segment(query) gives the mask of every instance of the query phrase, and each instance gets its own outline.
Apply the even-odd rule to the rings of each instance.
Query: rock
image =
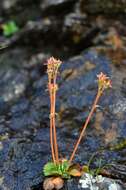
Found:
[[[122,92],[126,98],[126,78],[124,78],[122,82]]]
[[[44,11],[46,14],[51,13],[57,13],[57,14],[65,11],[65,12],[70,9],[72,9],[73,6],[76,1],[74,0],[53,0],[51,1],[47,0],[43,0],[41,4],[41,8],[43,12]]]
[[[6,0],[4,1],[3,2],[3,7],[6,11],[7,10],[15,6],[18,1],[19,0],[12,0],[8,1],[10,0]]]
[[[3,11],[0,12],[7,16],[5,21],[2,15],[1,16],[1,23],[7,24],[6,23],[11,20],[14,21],[19,28],[18,32],[14,34],[9,38],[4,37],[1,32],[0,36],[2,40],[1,46],[6,47],[10,47],[10,46],[19,44],[35,48],[35,47],[39,47],[44,49],[44,50],[48,55],[49,48],[51,51],[58,46],[58,51],[53,51],[52,53],[57,56],[63,56],[63,51],[66,56],[79,53],[85,48],[89,47],[93,42],[93,40],[99,32],[99,27],[92,22],[87,19],[87,15],[80,12],[80,7],[76,6],[77,2],[74,0],[69,0],[47,1],[49,0],[39,1],[39,0],[35,3],[30,0],[24,1],[16,0],[6,1],[4,2],[8,8],[3,8]],[[54,36],[57,36],[57,40],[55,40]],[[62,16],[56,16],[60,14]],[[51,40],[51,45],[50,43]]]
[[[94,25],[91,21],[90,24],[90,28],[89,26],[89,22],[86,14],[82,14],[80,11],[70,13],[66,15],[64,20],[63,27],[63,31],[65,35],[64,36],[66,43],[67,46],[71,47],[71,48],[77,55],[79,51],[80,52],[84,49],[91,46],[94,38],[96,37],[100,30],[100,28],[96,25]]]
[[[10,190],[27,190],[36,188],[43,181],[42,169],[44,164],[51,159],[49,141],[49,100],[47,88],[47,78],[45,66],[40,66],[40,59],[34,59],[33,57],[29,60],[26,55],[20,51],[11,50],[5,60],[4,53],[3,55],[2,62],[6,61],[6,65],[2,64],[0,72],[1,81],[0,85],[1,91],[1,96],[5,97],[5,94],[12,93],[12,98],[6,102],[7,106],[4,111],[0,111],[0,125],[1,123],[0,138],[1,142],[0,147],[0,170],[1,182],[0,186],[1,190],[9,189]],[[56,106],[57,118],[56,122],[58,139],[60,152],[63,157],[69,158],[73,145],[78,137],[80,129],[89,112],[97,90],[97,86],[96,75],[101,71],[109,75],[114,80],[113,89],[105,93],[101,99],[96,113],[93,117],[86,132],[86,137],[82,141],[77,154],[74,160],[83,164],[87,162],[92,154],[101,148],[104,149],[104,155],[98,157],[103,157],[104,163],[116,163],[117,167],[112,170],[114,177],[121,176],[120,178],[124,181],[126,174],[123,165],[125,159],[123,155],[125,149],[119,150],[121,151],[107,149],[108,145],[110,146],[119,142],[121,138],[125,138],[125,98],[124,93],[120,91],[121,82],[126,75],[121,75],[120,82],[118,82],[118,75],[120,71],[104,56],[99,54],[93,48],[77,56],[66,61],[62,64],[58,78],[59,89],[57,93],[57,101]],[[108,138],[110,129],[113,129],[113,126],[117,126],[117,136],[112,138],[112,142],[110,142],[110,138]],[[18,94],[14,93],[15,85],[20,86],[21,83],[24,87]],[[98,121],[102,129],[102,133],[96,125],[98,125]],[[93,166],[98,167],[96,160],[95,159]],[[106,130],[109,143],[106,139]],[[121,167],[117,162],[122,162]],[[43,55],[42,57],[44,64],[45,62]],[[33,61],[32,63],[28,64],[29,61]],[[97,112],[101,112],[100,116]]]
[[[99,175],[98,175],[95,177],[94,177],[90,174],[86,173],[88,174],[84,174],[79,181],[78,183],[76,179],[76,183],[72,178],[72,180],[68,180],[67,185],[66,185],[68,190],[73,189],[80,190],[84,189],[89,190],[102,190],[100,189],[107,190],[115,190],[113,189],[121,190],[125,189],[125,185],[123,185],[120,181],[111,179],[109,178],[103,177]]]
[[[82,174],[84,175],[80,178],[82,179],[71,179],[66,182],[64,187],[63,190],[67,189],[69,190],[73,189],[74,190],[85,190],[83,189],[90,190],[102,190],[100,189],[107,190],[122,190],[126,188],[125,184],[123,184],[120,180],[116,180],[105,177],[103,177],[99,175],[95,177],[94,177],[90,174]]]
[[[109,167],[111,168],[108,168],[108,172],[111,173],[111,176],[117,178],[115,179],[119,179],[119,178],[123,181],[125,182],[126,177],[125,173],[126,167],[125,165],[117,164],[119,165],[113,164]],[[117,171],[118,169],[118,173]]]
[[[126,102],[125,75],[126,71],[125,62],[121,65],[112,63],[112,58],[105,55],[101,55],[97,48],[89,49],[81,53],[84,49],[92,45],[94,37],[103,29],[103,36],[105,36],[104,30],[108,30],[107,26],[113,24],[113,19],[110,23],[105,19],[105,26],[103,22],[89,16],[91,14],[97,14],[125,13],[125,0],[117,4],[112,0],[110,2],[92,1],[58,0],[54,1],[44,0],[38,0],[34,2],[31,0],[2,0],[0,3],[0,22],[3,23],[11,19],[14,20],[20,29],[18,33],[14,34],[11,38],[6,38],[0,33],[0,41],[7,45],[6,49],[1,49],[0,68],[0,190],[29,190],[33,189],[37,190],[42,188],[43,174],[42,169],[44,164],[51,159],[49,140],[49,95],[47,89],[47,78],[45,62],[48,57],[52,55],[65,59],[61,67],[57,82],[59,86],[57,97],[56,109],[57,115],[56,122],[58,139],[60,154],[64,157],[69,158],[72,149],[75,142],[78,137],[80,130],[89,112],[97,90],[97,82],[96,75],[102,71],[109,75],[112,79],[113,88],[105,93],[101,99],[94,115],[86,131],[86,137],[82,140],[75,158],[75,162],[86,164],[94,152],[104,152],[96,155],[96,159],[92,161],[91,167],[98,167],[98,161],[100,157],[104,164],[112,164],[111,168],[107,168],[110,177],[122,180],[124,183],[119,182],[123,187],[126,177],[126,167],[125,169],[126,158],[125,143],[120,146],[126,137],[126,132],[125,128],[126,120],[125,114],[126,110]],[[80,188],[78,180],[72,179],[66,183],[66,189],[75,189]],[[119,23],[119,30],[123,29],[125,34],[124,26]],[[117,21],[114,28],[118,28],[118,22]],[[126,59],[124,55],[120,58]],[[106,38],[102,38],[102,42]],[[125,47],[123,53],[125,55]],[[107,178],[109,182],[112,180]]]
[[[6,149],[6,155],[3,154],[4,153],[3,150],[1,151],[2,157],[1,163],[3,163],[3,159],[5,159],[4,162],[3,168],[0,175],[5,177],[4,181],[2,182],[0,187],[4,190],[5,188],[14,189],[30,189],[30,186],[40,183],[41,179],[42,181],[42,177],[40,174],[42,171],[42,162],[41,157],[43,157],[42,155],[44,154],[45,159],[42,161],[47,160],[46,155],[48,151],[44,152],[42,151],[43,149],[48,150],[48,144],[45,148],[43,142],[40,146],[40,144],[32,143],[30,139],[17,138],[19,139],[15,140],[17,139],[12,139],[8,141],[9,144],[8,149],[8,153],[7,151],[7,147],[5,150],[5,145],[3,141],[4,152]],[[29,148],[29,152],[28,150]]]
[[[5,74],[3,78],[3,81],[5,80],[7,83],[5,84],[3,83],[4,87],[3,91],[0,92],[2,92],[1,95],[1,96],[5,102],[7,102],[13,100],[21,95],[25,90],[27,83],[26,81],[28,80],[27,76],[27,72],[25,75],[25,71],[23,71],[16,76],[15,75],[15,71],[14,73],[12,69],[12,72],[11,70]]]
[[[1,95],[0,102],[0,110],[1,114],[4,113],[2,114],[6,113],[9,108],[10,104],[17,99],[22,96],[29,82],[28,75],[27,71],[21,68],[20,70],[20,64],[22,64],[23,56],[22,54],[22,58],[17,57],[22,53],[17,50],[15,51],[7,53],[9,54],[3,53],[1,56],[0,64],[4,66],[2,67],[1,65],[0,74],[0,97]],[[15,57],[18,61],[19,67],[18,64],[15,68]]]
[[[2,23],[6,23],[7,21],[14,20],[12,21],[16,22],[17,26],[19,26],[19,28],[25,25],[27,21],[31,20],[35,20],[39,18],[41,14],[40,5],[40,0],[37,0],[35,3],[31,0],[26,0],[28,1],[22,0],[1,0],[0,5],[0,14],[1,20],[0,20]]]
[[[126,2],[125,0],[117,1],[119,0],[114,1],[116,0],[108,0],[110,1],[102,0],[104,1],[97,0],[93,1],[95,0],[82,0],[80,4],[80,8],[83,12],[87,12],[91,14],[109,14],[113,15],[119,13],[117,14],[121,13],[125,14],[126,12]]]

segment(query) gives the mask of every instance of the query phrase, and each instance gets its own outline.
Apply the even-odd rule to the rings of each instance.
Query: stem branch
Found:
[[[86,121],[83,126],[82,130],[76,143],[74,147],[74,149],[70,157],[69,162],[71,163],[74,157],[78,147],[82,138],[88,124],[94,112],[99,99],[101,95],[101,90],[100,92],[99,89],[94,102],[91,110],[86,120]]]

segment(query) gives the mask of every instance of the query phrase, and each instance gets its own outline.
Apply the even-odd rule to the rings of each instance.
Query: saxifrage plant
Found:
[[[72,162],[76,153],[85,131],[97,106],[98,102],[104,91],[104,90],[112,87],[110,79],[106,75],[101,72],[101,73],[97,75],[98,81],[98,87],[96,96],[90,112],[84,124],[81,132],[77,141],[74,146],[73,150],[70,156],[69,160],[63,159],[64,158],[59,158],[59,154],[58,147],[56,130],[55,121],[56,114],[55,110],[56,100],[56,93],[58,89],[58,86],[56,81],[58,73],[59,68],[61,64],[61,61],[52,57],[48,59],[47,64],[48,83],[48,87],[50,99],[50,143],[51,147],[52,161],[48,162],[44,167],[43,171],[45,176],[51,176],[56,177],[54,176],[59,176],[62,178],[69,178],[72,176],[81,176],[81,175],[84,171],[88,172],[88,168],[84,167],[80,167],[79,164],[73,164]],[[54,179],[53,177],[52,181],[45,182],[46,186],[44,184],[44,189],[48,189],[47,187],[51,182],[53,183]],[[51,189],[56,188],[54,184],[53,184],[52,188],[50,186],[50,190]]]

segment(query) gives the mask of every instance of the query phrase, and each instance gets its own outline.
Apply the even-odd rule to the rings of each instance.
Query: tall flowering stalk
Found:
[[[47,65],[48,81],[48,88],[50,96],[50,140],[52,156],[53,162],[57,164],[58,162],[59,164],[59,161],[58,147],[57,140],[56,129],[55,122],[55,115],[56,115],[55,111],[56,97],[56,93],[58,89],[58,87],[56,83],[56,80],[58,72],[59,66],[61,65],[61,61],[59,60],[57,60],[52,57],[49,60],[48,58]]]
[[[93,114],[95,110],[99,100],[105,89],[112,87],[111,85],[111,81],[110,81],[109,77],[108,77],[104,74],[101,72],[98,76],[97,74],[98,82],[98,89],[96,97],[92,106],[92,108],[84,124],[81,132],[77,141],[75,145],[72,153],[70,157],[69,162],[71,163],[74,157],[78,147],[85,131],[89,122],[90,121]]]
[[[52,156],[52,162],[48,162],[44,167],[43,170],[45,176],[59,176],[66,179],[71,177],[72,176],[81,176],[83,172],[81,167],[77,164],[72,164],[72,161],[83,136],[88,124],[89,123],[98,103],[99,100],[105,89],[110,88],[111,86],[111,82],[107,76],[101,72],[98,76],[97,74],[98,80],[98,88],[96,96],[90,112],[84,124],[81,132],[77,141],[75,145],[72,153],[69,160],[63,159],[64,158],[59,159],[58,147],[57,140],[56,130],[55,121],[55,115],[56,115],[55,111],[56,97],[56,93],[58,89],[58,86],[56,82],[59,66],[60,68],[61,62],[61,61],[51,57],[47,62],[48,83],[48,86],[50,98],[50,140]],[[50,178],[50,181],[45,181],[44,185],[44,189],[51,189],[56,188],[54,181],[54,178]],[[62,183],[60,181],[61,188],[63,185],[63,180]],[[50,183],[52,184],[52,188],[50,188]],[[57,183],[59,184],[59,178]]]

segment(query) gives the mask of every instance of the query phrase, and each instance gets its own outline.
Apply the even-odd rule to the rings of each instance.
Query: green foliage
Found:
[[[43,171],[45,176],[62,176],[60,177],[65,178],[67,179],[71,177],[71,176],[78,177],[82,175],[84,173],[88,173],[94,176],[96,176],[100,173],[103,168],[102,161],[101,159],[98,159],[97,162],[98,167],[95,169],[90,169],[90,165],[96,155],[96,153],[92,155],[87,165],[85,165],[81,167],[80,166],[79,164],[70,164],[67,160],[63,160],[61,161],[57,164],[53,162],[49,162],[46,164],[45,165]]]
[[[5,37],[6,37],[10,36],[19,31],[19,29],[15,22],[14,21],[10,21],[2,25],[3,33]]]
[[[61,161],[57,164],[53,162],[49,162],[46,164],[45,165],[43,170],[44,174],[44,176],[59,176],[63,178],[68,179],[72,176],[76,177],[80,177],[83,173],[88,173],[92,175],[92,176],[96,176],[100,174],[99,173],[108,165],[103,165],[102,160],[103,159],[96,159],[97,164],[97,168],[93,169],[90,169],[90,165],[96,155],[96,153],[92,155],[87,165],[82,166],[82,167],[78,164],[71,164],[66,160]]]
[[[78,165],[74,164],[75,165],[70,165],[68,161],[66,160],[64,161],[63,161],[58,164],[56,164],[52,162],[48,162],[44,167],[44,175],[47,176],[62,176],[60,177],[65,178],[67,179],[71,177],[69,176],[79,176],[81,175],[80,168]]]
[[[97,153],[98,155],[98,152],[96,152],[93,154],[92,155],[89,160],[88,164],[82,167],[83,172],[85,172],[91,174],[92,176],[96,176],[100,174],[101,171],[102,173],[102,170],[108,166],[112,165],[110,164],[105,164],[104,166],[103,160],[100,158],[96,158],[98,157]],[[91,167],[90,167],[92,162],[94,161],[94,159],[97,166],[95,169],[91,169]],[[99,154],[101,152],[100,150]]]
[[[83,171],[82,170],[82,166],[81,168],[79,164],[73,164],[69,166],[68,171],[69,175],[72,176],[77,177],[81,176]]]
[[[88,165],[84,165],[82,168],[82,171],[86,173],[90,173],[90,170]]]
[[[48,162],[44,167],[44,175],[47,176],[62,176],[64,178],[69,178],[70,176],[67,171],[69,167],[69,165],[68,161],[63,161],[65,162],[62,162],[58,164],[56,164],[52,162]]]
[[[112,151],[116,150],[120,150],[126,148],[126,139],[122,139],[124,140],[121,140],[121,142],[119,142],[116,144],[112,146],[107,147]]]

